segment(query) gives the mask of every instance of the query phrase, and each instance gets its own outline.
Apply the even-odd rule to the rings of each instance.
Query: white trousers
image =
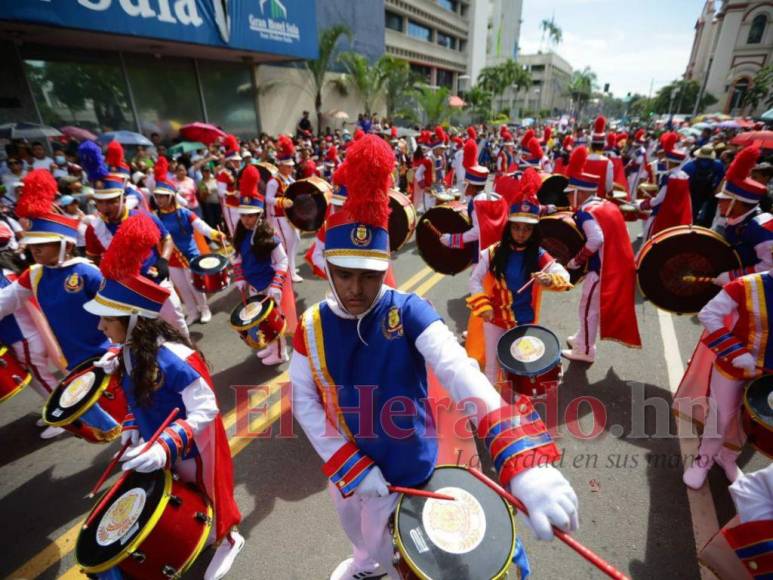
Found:
[[[483,323],[485,343],[485,368],[484,372],[489,381],[492,385],[496,385],[498,376],[499,366],[497,351],[497,346],[500,339],[506,330],[496,325],[486,322]]]
[[[699,451],[700,455],[713,459],[720,455],[734,461],[740,451],[733,451],[722,444],[726,442],[738,443],[739,434],[734,431],[740,427],[736,419],[739,413],[745,381],[727,377],[721,373],[714,367],[711,372],[709,396],[710,396],[711,406],[705,423],[706,427],[701,442]],[[710,433],[709,429],[713,430],[713,425],[717,426],[716,433]],[[739,438],[743,441],[743,435]]]
[[[239,222],[239,217],[238,208],[232,207],[227,205],[223,202],[221,202],[222,215],[230,236],[233,239],[236,229],[236,227]]]
[[[190,337],[181,302],[170,279],[166,279],[160,285],[172,292],[169,297],[162,306],[159,314],[160,318],[165,321],[182,334],[185,338],[189,339]]]
[[[206,294],[196,289],[193,285],[192,277],[190,269],[186,268],[170,267],[170,278],[180,296],[185,312],[190,314],[203,311],[207,306],[207,298]]]
[[[595,356],[597,335],[600,318],[600,298],[601,286],[598,274],[594,272],[589,272],[584,279],[583,283],[581,300],[579,304],[579,329],[575,337],[575,352],[581,353],[591,356]]]
[[[31,383],[32,388],[45,400],[48,400],[51,393],[56,387],[59,381],[53,375],[50,369],[48,356],[42,339],[38,333],[34,333],[19,341],[12,344],[12,350],[17,359],[28,371],[32,373],[33,379]]]
[[[288,257],[288,271],[291,277],[296,271],[296,258],[297,250],[300,240],[300,236],[297,230],[289,221],[286,217],[274,217],[272,226],[276,234],[280,239],[283,246]]]
[[[392,493],[384,497],[366,497],[354,495],[344,499],[336,487],[330,483],[329,490],[342,527],[352,544],[354,561],[358,568],[372,568],[376,562],[393,580],[399,580],[399,575],[393,564],[394,549],[391,535],[388,528],[388,523],[394,511],[399,495]]]

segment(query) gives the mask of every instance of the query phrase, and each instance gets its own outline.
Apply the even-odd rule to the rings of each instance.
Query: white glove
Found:
[[[567,262],[566,268],[570,270],[575,270],[579,268],[580,268],[580,264],[577,263],[573,257],[568,263]]]
[[[94,363],[95,367],[103,369],[107,375],[113,375],[120,365],[120,359],[118,355],[119,353],[109,350],[104,353],[100,359]]]
[[[578,527],[578,502],[576,494],[569,483],[557,469],[549,465],[544,465],[527,469],[513,477],[510,483],[510,492],[522,501],[529,512],[528,520],[529,526],[539,540],[551,540],[553,537],[552,524],[566,531],[575,531]]]
[[[730,282],[730,272],[723,272],[716,277],[711,280],[716,285],[722,287]]]
[[[281,304],[282,295],[282,291],[278,288],[271,286],[273,287],[269,287],[267,294],[274,300],[277,305]]]
[[[390,493],[388,489],[388,484],[378,466],[374,466],[369,472],[355,491],[355,495],[359,495],[371,497],[382,497],[386,496]]]
[[[142,452],[144,445],[139,445],[128,450],[123,457],[124,462],[122,467],[123,471],[134,470],[141,473],[147,473],[161,469],[166,465],[167,459],[167,455],[165,449],[158,443],[154,443],[147,452]]]
[[[546,215],[551,215],[557,212],[557,208],[555,204],[547,204],[545,207],[545,211]]]
[[[447,234],[441,234],[440,238],[439,239],[442,245],[443,245],[447,247],[451,247],[451,234],[445,233]]]
[[[756,370],[756,361],[752,355],[748,352],[739,356],[731,361],[732,366],[738,369],[747,371],[752,372]]]
[[[122,446],[129,442],[131,443],[132,448],[138,445],[140,437],[139,436],[139,429],[127,429],[121,431],[121,444]],[[127,448],[127,453],[129,451]]]

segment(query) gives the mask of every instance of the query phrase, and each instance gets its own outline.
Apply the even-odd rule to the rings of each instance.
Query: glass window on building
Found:
[[[404,18],[400,15],[386,10],[385,15],[385,27],[389,29],[395,30],[399,32],[403,32],[403,24]]]
[[[458,0],[437,0],[437,4],[448,11],[457,12]]]
[[[439,31],[436,34],[437,44],[445,47],[449,49],[456,50],[457,40],[455,37],[443,33]]]
[[[747,44],[758,44],[762,42],[767,22],[767,16],[764,14],[759,14],[753,19],[747,39]]]
[[[436,72],[436,85],[446,87],[453,90],[454,88],[453,84],[454,80],[454,72],[447,70],[438,68]]]
[[[411,63],[410,65],[411,71],[422,77],[423,81],[431,85],[432,72],[431,67],[419,64]]]
[[[154,132],[159,134],[163,140],[167,141],[176,137],[180,127],[188,123],[203,120],[200,94],[198,88],[193,61],[189,59],[164,58],[158,59],[140,55],[126,55],[125,60],[143,134],[149,136]]]
[[[208,61],[198,61],[199,73],[209,122],[220,127],[225,131],[241,137],[249,138],[255,135],[257,131],[257,120],[250,68],[247,65]]]
[[[731,112],[742,107],[744,97],[749,88],[750,81],[746,78],[742,78],[734,83],[728,109],[728,112]]]
[[[137,130],[129,102],[128,93],[117,54],[89,54],[71,50],[65,51],[46,48],[24,47],[22,54],[26,74],[31,86],[33,95],[44,123],[56,127],[77,126],[98,134],[103,132],[115,130]],[[35,119],[24,119],[31,122]]]
[[[430,28],[416,22],[409,19],[407,31],[408,35],[418,39],[430,42],[432,41],[432,31]]]

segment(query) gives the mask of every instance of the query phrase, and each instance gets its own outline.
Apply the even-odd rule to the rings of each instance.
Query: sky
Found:
[[[540,21],[554,17],[555,24],[562,30],[563,40],[554,50],[577,70],[588,66],[597,74],[600,88],[606,83],[610,83],[610,93],[623,98],[628,92],[649,95],[651,84],[653,96],[659,88],[680,77],[684,72],[689,59],[694,33],[694,26],[704,4],[704,0],[523,0],[520,48],[522,54],[535,53],[540,48],[541,36]]]

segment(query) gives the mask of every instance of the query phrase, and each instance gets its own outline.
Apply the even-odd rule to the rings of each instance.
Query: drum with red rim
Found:
[[[198,290],[205,293],[214,293],[228,287],[230,283],[231,273],[231,268],[230,261],[224,255],[214,253],[199,256],[193,259],[190,264],[191,275],[193,286]]]
[[[256,350],[261,350],[265,348],[272,342],[281,336],[286,327],[286,319],[272,298],[266,295],[258,294],[251,297],[243,304],[239,304],[232,310],[230,321],[232,327],[249,347]]]
[[[514,392],[533,397],[544,396],[548,390],[558,387],[562,377],[562,368],[560,360],[560,343],[558,337],[547,328],[537,325],[521,325],[510,330],[501,337],[497,346],[498,360],[512,385]]]
[[[466,205],[458,200],[442,205],[436,206],[426,211],[419,221],[416,231],[417,247],[422,258],[431,268],[437,272],[449,275],[455,275],[467,269],[472,263],[477,247],[475,243],[467,244],[464,248],[458,249],[445,247],[440,241],[439,235],[445,233],[455,234],[464,232],[472,228]]]
[[[213,510],[205,495],[193,484],[180,482],[168,470],[159,470],[149,473],[132,472],[88,527],[81,529],[75,547],[76,560],[86,574],[97,574],[116,567],[128,578],[159,580],[178,578],[187,571],[204,548],[212,526]]]
[[[429,480],[418,488],[454,497],[454,501],[407,495],[400,495],[392,520],[393,541],[395,546],[395,566],[403,580],[424,579],[485,580],[506,578],[516,548],[516,532],[511,508],[502,497],[466,470],[455,466],[441,466],[436,468]]]
[[[20,364],[9,347],[4,345],[0,345],[0,402],[8,400],[23,390],[31,381],[32,377],[31,373]]]
[[[99,359],[93,358],[78,365],[53,391],[43,409],[43,419],[49,425],[64,428],[75,435],[93,443],[102,443],[111,441],[120,435],[121,425],[128,411],[127,402],[117,374],[109,375],[101,368],[92,365]]]
[[[541,236],[541,246],[562,265],[566,266],[573,257],[577,255],[586,243],[586,238],[583,232],[577,227],[576,223],[572,217],[572,212],[562,211],[554,214],[540,217],[539,228]],[[587,272],[587,262],[583,268],[569,270],[571,284],[577,284]]]
[[[773,459],[773,375],[768,375],[751,381],[745,388],[741,414],[743,427],[750,443],[757,449],[769,457]]]
[[[408,197],[397,190],[390,190],[389,195],[389,204],[390,210],[388,227],[390,246],[390,251],[395,252],[399,250],[403,245],[409,241],[416,227],[417,219],[416,210]]]
[[[290,222],[302,232],[315,232],[320,229],[326,217],[327,207],[332,195],[332,188],[330,184],[320,177],[313,176],[308,178],[295,181],[286,189],[285,196],[293,202],[293,206],[285,210],[285,214]]]

